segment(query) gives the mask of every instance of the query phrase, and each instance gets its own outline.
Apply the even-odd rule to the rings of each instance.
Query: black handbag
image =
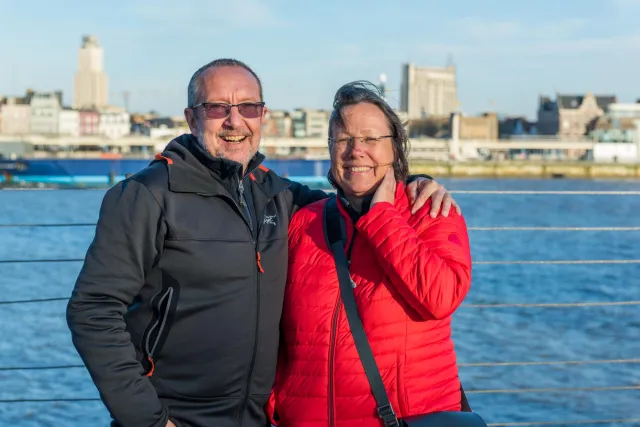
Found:
[[[338,210],[336,195],[326,202],[323,213],[324,232],[327,243],[333,253],[339,280],[341,297],[343,301],[346,314],[358,353],[377,405],[377,412],[385,427],[398,427],[402,426],[415,427],[487,427],[485,421],[477,414],[468,410],[468,412],[456,411],[445,411],[407,418],[401,420],[397,418],[390,402],[358,312],[347,258],[345,254],[346,234],[346,226],[344,218]],[[464,392],[461,388],[463,406],[468,406]]]

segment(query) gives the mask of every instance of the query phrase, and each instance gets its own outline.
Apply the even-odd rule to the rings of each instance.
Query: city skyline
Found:
[[[5,59],[0,67],[0,95],[20,96],[28,87],[40,91],[63,90],[65,104],[72,104],[78,44],[83,34],[97,35],[105,52],[105,70],[109,77],[109,101],[115,105],[124,105],[124,91],[130,92],[129,104],[132,111],[156,110],[165,115],[181,114],[186,102],[186,86],[193,71],[213,58],[231,56],[249,63],[263,79],[266,102],[271,109],[330,108],[334,91],[348,80],[367,79],[376,82],[380,73],[388,74],[387,91],[391,105],[398,107],[401,67],[406,61],[424,67],[441,67],[452,57],[456,67],[461,111],[471,115],[487,111],[535,118],[539,95],[554,96],[556,92],[582,94],[587,92],[616,95],[620,102],[634,102],[640,95],[640,85],[634,71],[639,68],[640,30],[636,29],[634,17],[640,13],[640,0],[582,0],[579,11],[569,4],[540,0],[533,7],[521,4],[508,6],[494,0],[478,4],[464,0],[456,8],[410,2],[401,7],[374,8],[370,2],[357,1],[337,7],[335,1],[312,4],[267,3],[257,1],[204,4],[189,9],[177,2],[136,2],[116,4],[91,4],[91,10],[38,1],[26,5],[0,1],[0,15],[11,17],[5,26],[11,37],[0,40],[0,51]],[[355,19],[364,13],[368,19]]]

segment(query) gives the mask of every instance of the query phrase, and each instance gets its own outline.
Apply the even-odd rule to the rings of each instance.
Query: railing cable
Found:
[[[559,426],[593,424],[607,424],[640,423],[640,418],[628,418],[626,419],[591,420],[582,420],[560,421],[549,421],[527,422],[510,422],[490,423],[486,424],[490,427],[508,427],[515,426],[513,427],[526,426],[550,426],[555,425]]]
[[[569,226],[565,227],[525,226],[517,227],[468,227],[468,231],[585,231],[589,232],[600,231],[640,231],[640,227],[633,226],[627,227],[573,227]],[[0,228],[54,228],[77,227],[93,227],[97,225],[96,223],[53,223],[49,224],[43,223],[16,223],[14,224],[0,224]]]
[[[460,308],[537,308],[558,308],[581,307],[595,307],[618,306],[627,306],[640,305],[640,301],[614,301],[612,302],[587,302],[565,303],[497,303],[475,304],[462,304]],[[0,305],[36,303],[61,301],[65,301],[69,299],[69,297],[51,297],[49,298],[39,298],[19,300],[10,300],[0,301]]]
[[[640,390],[640,385],[630,385],[628,386],[616,386],[594,387],[580,387],[558,388],[557,387],[541,388],[505,389],[487,389],[465,390],[465,393],[472,394],[507,394],[530,393],[549,393],[562,392],[595,391],[613,391],[636,390]]]
[[[85,227],[96,226],[96,223],[53,223],[49,224],[43,223],[30,223],[32,224],[24,223],[18,223],[14,224],[0,224],[0,228],[32,228],[39,227],[37,228],[44,227]]]
[[[455,194],[488,194],[511,195],[622,195],[624,196],[631,195],[635,196],[640,195],[640,191],[543,191],[539,191],[533,190],[529,191],[511,190],[451,190],[450,193]]]
[[[17,399],[0,399],[0,403],[27,403],[50,402],[77,402],[98,401],[102,400],[98,398],[55,398],[45,399],[47,398],[39,399],[35,399],[19,398]]]
[[[458,366],[463,367],[490,367],[513,366],[531,366],[554,365],[577,365],[600,364],[613,364],[640,363],[640,359],[602,359],[598,360],[575,360],[553,361],[527,361],[505,362],[481,362],[459,363]]]
[[[52,298],[33,299],[25,300],[14,300],[0,301],[0,305],[16,304],[37,303],[45,302],[60,301],[64,301],[69,299],[69,297],[54,297]]]
[[[586,231],[590,232],[597,231],[640,231],[640,227],[468,227],[468,231]]]
[[[63,365],[41,366],[15,367],[0,367],[0,371],[20,371],[41,370],[49,370],[72,369],[83,368],[86,366],[78,364],[73,365]]]
[[[611,306],[623,306],[640,305],[640,301],[615,301],[613,302],[592,302],[570,303],[507,303],[485,304],[463,304],[459,307],[474,308],[500,308],[523,307],[561,308],[564,307],[588,307]]]
[[[569,264],[640,264],[640,259],[617,260],[612,259],[610,260],[516,260],[494,261],[474,261],[473,265],[511,265],[520,264],[524,265],[537,264],[554,264],[558,265]],[[45,263],[68,262],[83,262],[85,258],[61,258],[59,259],[18,259],[0,260],[0,264],[25,263]]]
[[[82,262],[85,260],[82,258],[77,258],[67,259],[61,258],[59,259],[26,259],[4,260],[0,260],[0,264],[23,263],[46,263],[67,262]]]
[[[527,361],[505,362],[481,362],[459,363],[458,366],[463,367],[496,367],[519,366],[561,365],[578,365],[601,364],[627,364],[640,363],[640,359],[602,359],[600,360],[575,360],[553,361]],[[67,365],[35,366],[26,366],[0,367],[0,371],[19,371],[42,370],[78,369],[85,367],[81,364],[71,364]]]
[[[539,264],[554,264],[558,265],[569,264],[640,264],[640,259],[631,259],[627,260],[524,260],[502,261],[474,261],[473,265],[511,265],[520,264],[524,265]]]

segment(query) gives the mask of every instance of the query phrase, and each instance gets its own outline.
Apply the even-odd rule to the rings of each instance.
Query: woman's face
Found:
[[[333,140],[330,148],[332,172],[338,186],[346,196],[360,197],[374,193],[388,169],[393,167],[394,155],[392,140],[392,132],[387,119],[382,110],[373,104],[367,103],[361,103],[345,107],[342,111],[344,126],[335,125],[332,130]]]

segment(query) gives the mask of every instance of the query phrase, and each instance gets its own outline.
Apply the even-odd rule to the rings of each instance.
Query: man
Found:
[[[135,427],[190,427],[265,426],[263,409],[274,379],[279,338],[279,326],[287,269],[287,227],[292,214],[299,207],[325,197],[325,193],[285,180],[261,165],[263,157],[258,151],[265,111],[260,80],[250,68],[239,61],[222,59],[203,66],[191,79],[185,113],[192,134],[175,138],[150,166],[112,188],[105,194],[95,235],[66,311],[73,341],[114,420],[112,426]],[[432,188],[422,185],[424,198],[437,189],[434,205],[442,203],[443,190],[431,182]],[[445,209],[452,203],[447,195]]]

